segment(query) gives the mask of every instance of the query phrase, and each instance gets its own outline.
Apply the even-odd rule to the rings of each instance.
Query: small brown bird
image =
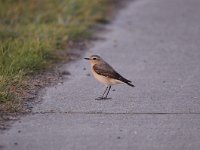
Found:
[[[91,70],[95,78],[100,82],[106,85],[107,86],[105,91],[104,91],[103,95],[95,99],[98,100],[107,99],[107,97],[111,88],[112,85],[118,84],[125,83],[130,86],[132,87],[136,87],[130,82],[132,81],[128,80],[115,71],[112,67],[99,56],[97,55],[93,55],[88,58],[85,58],[87,61],[88,59],[91,65]]]

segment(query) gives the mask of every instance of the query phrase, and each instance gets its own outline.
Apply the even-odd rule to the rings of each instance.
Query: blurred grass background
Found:
[[[23,81],[26,76],[33,72],[43,69],[52,64],[52,60],[59,58],[55,52],[58,49],[66,49],[68,41],[79,40],[90,37],[92,34],[89,28],[96,23],[104,20],[109,8],[107,0],[0,0],[0,112],[2,108],[7,110],[12,109],[12,111],[17,111],[18,106],[16,106],[20,97],[15,91],[24,90]]]

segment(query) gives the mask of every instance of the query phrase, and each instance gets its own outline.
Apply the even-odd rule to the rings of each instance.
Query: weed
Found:
[[[106,19],[105,15],[108,8],[106,0],[33,0],[1,0],[0,3],[0,110],[6,110],[15,111],[19,110],[22,97],[23,91],[28,89],[28,87],[24,88],[23,82],[29,74],[50,67],[54,59],[59,59],[59,55],[56,52],[56,50],[66,50],[67,44],[70,41],[79,40],[91,37],[92,33],[89,29],[93,25],[98,22],[105,21]]]

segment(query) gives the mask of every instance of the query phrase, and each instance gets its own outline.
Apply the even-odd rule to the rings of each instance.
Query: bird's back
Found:
[[[94,65],[93,68],[96,73],[103,76],[115,79],[126,83],[127,82],[131,82],[131,81],[126,79],[122,76],[116,71],[107,63],[105,61],[99,64]]]

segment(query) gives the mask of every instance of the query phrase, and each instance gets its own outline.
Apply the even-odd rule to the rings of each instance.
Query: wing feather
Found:
[[[126,82],[131,82],[131,81],[126,79],[123,77],[113,69],[110,65],[106,63],[101,63],[103,64],[98,64],[97,66],[97,64],[93,66],[94,71],[98,74],[103,76],[111,78],[122,81],[123,82],[128,83]]]

